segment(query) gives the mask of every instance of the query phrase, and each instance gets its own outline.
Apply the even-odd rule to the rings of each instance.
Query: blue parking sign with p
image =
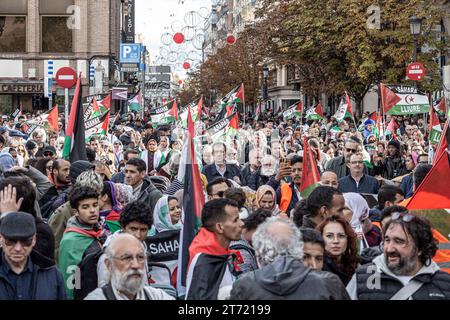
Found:
[[[120,63],[140,63],[141,51],[141,45],[139,44],[121,44],[120,49]]]

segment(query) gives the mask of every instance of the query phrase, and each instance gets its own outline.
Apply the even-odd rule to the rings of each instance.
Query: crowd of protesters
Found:
[[[407,210],[404,206],[430,170],[436,146],[428,142],[425,119],[418,116],[394,116],[398,127],[386,137],[377,130],[376,123],[365,114],[356,123],[349,118],[340,123],[331,117],[318,121],[287,119],[268,113],[256,120],[250,116],[236,135],[214,143],[204,130],[214,121],[205,118],[197,127],[202,186],[206,202],[201,213],[202,226],[189,248],[190,258],[185,299],[229,299],[234,300],[269,299],[385,299],[450,299],[450,252],[448,236],[439,234],[427,219]],[[169,300],[179,298],[176,285],[177,261],[157,260],[152,253],[154,241],[168,235],[179,235],[183,224],[182,211],[184,183],[178,177],[185,135],[181,125],[156,126],[146,117],[130,113],[112,123],[107,136],[92,137],[86,141],[87,159],[71,163],[61,157],[64,144],[64,123],[61,118],[59,134],[38,127],[28,136],[27,115],[16,120],[3,116],[0,126],[0,211],[1,215],[0,230],[0,299]],[[306,199],[300,193],[303,171],[303,153],[305,140],[313,152],[321,178],[320,183]]]

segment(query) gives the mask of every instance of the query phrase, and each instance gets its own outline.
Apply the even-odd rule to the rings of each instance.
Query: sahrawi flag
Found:
[[[194,130],[194,124],[191,117],[190,110],[188,110],[188,127],[185,138],[182,156],[180,160],[180,170],[178,179],[184,183],[184,188],[182,210],[182,226],[180,236],[180,242],[177,272],[177,289],[179,297],[183,297],[186,292],[186,281],[189,259],[189,247],[191,243],[201,226],[201,212],[205,202],[203,190],[201,182],[199,166],[196,155],[194,140],[195,131]]]
[[[77,81],[75,93],[71,106],[69,119],[67,128],[62,157],[72,163],[79,160],[87,160],[86,150],[85,135],[85,128],[83,111],[82,100],[81,72]]]
[[[324,118],[323,107],[321,103],[318,103],[318,104],[308,109],[305,114],[306,120],[321,120]]]
[[[429,113],[430,105],[428,96],[420,92],[415,88],[410,86],[394,85],[388,85],[380,84],[383,111],[385,114],[396,115],[407,115],[425,113]]]
[[[169,124],[174,123],[178,120],[179,117],[178,112],[178,108],[177,104],[175,100],[173,100],[160,107],[158,107],[151,111],[151,121],[154,127],[161,125]]]
[[[316,187],[320,185],[320,177],[315,158],[310,146],[309,147],[308,139],[305,135],[304,141],[303,162],[303,172],[301,180],[300,193],[302,199],[306,199]]]
[[[284,120],[286,120],[294,117],[298,118],[302,117],[303,107],[302,101],[300,101],[290,106],[287,110],[283,112],[283,116]]]
[[[429,140],[431,143],[438,144],[441,138],[442,132],[442,128],[441,128],[439,120],[433,108],[430,108],[430,113],[429,134]]]
[[[227,135],[228,135],[234,131],[232,130],[230,131],[231,124],[233,124],[234,128],[232,128],[237,130],[238,126],[237,116],[237,112],[236,112],[231,115],[214,123],[206,130],[207,134],[212,140],[214,142],[225,139]]]
[[[49,111],[45,113],[26,122],[28,126],[37,126],[42,127],[47,130],[59,132],[58,119],[58,107],[56,106]]]
[[[86,141],[89,141],[92,137],[106,136],[108,132],[109,124],[109,115],[110,111],[109,110],[104,114],[96,117],[85,121],[85,133]]]
[[[435,110],[438,114],[443,115],[447,114],[447,108],[446,97],[442,97],[440,100],[438,100],[434,107]]]
[[[238,103],[242,103],[245,101],[244,84],[241,84],[236,87],[228,93],[225,97],[221,99],[220,103],[222,107],[224,107],[229,104]]]
[[[349,117],[353,117],[353,113],[350,98],[346,91],[345,93],[345,97],[341,100],[340,105],[337,110],[334,116],[338,122],[342,122],[345,118]]]
[[[184,129],[187,129],[187,123],[188,109],[190,109],[191,114],[193,122],[201,120],[202,111],[204,110],[204,102],[203,95],[201,95],[201,97],[188,104],[188,106],[184,107],[181,111],[179,115],[179,118],[181,122]]]
[[[130,110],[133,111],[140,112],[142,107],[142,94],[140,88],[135,95],[135,96],[128,100],[128,105]]]

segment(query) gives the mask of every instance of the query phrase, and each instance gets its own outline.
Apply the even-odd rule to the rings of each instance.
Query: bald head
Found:
[[[331,171],[326,171],[322,173],[321,178],[321,184],[324,186],[329,186],[333,187],[337,189],[338,187],[338,178],[335,172]]]
[[[144,252],[144,247],[138,239],[132,235],[127,233],[122,233],[115,236],[107,248],[106,254],[110,257],[119,257],[127,253],[140,251]]]

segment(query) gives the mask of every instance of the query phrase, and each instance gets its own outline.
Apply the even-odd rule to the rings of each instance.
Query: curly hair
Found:
[[[434,239],[430,222],[425,218],[419,216],[413,215],[413,218],[410,222],[406,222],[401,219],[391,220],[386,224],[385,228],[386,232],[391,226],[395,224],[399,224],[404,232],[412,238],[416,247],[417,252],[421,252],[419,258],[422,264],[426,266],[430,265],[433,257],[436,253],[438,249],[438,242]],[[407,210],[406,212],[401,212],[401,216],[408,214]]]
[[[295,225],[294,223],[289,220],[277,217],[270,217],[258,227],[253,235],[252,240],[259,266],[264,266],[270,264],[279,256],[290,256],[300,260],[303,258],[303,243],[300,231]],[[274,225],[284,225],[291,231],[282,233],[278,229],[278,232],[275,232],[272,227]]]
[[[325,253],[327,257],[334,261],[338,267],[340,271],[350,276],[354,274],[358,265],[359,261],[357,241],[357,236],[350,224],[342,217],[338,215],[334,215],[327,218],[315,228],[323,235],[323,232],[326,225],[330,223],[337,223],[341,224],[347,237],[347,247],[339,262],[338,262],[336,258],[330,255],[329,255],[327,251]]]

